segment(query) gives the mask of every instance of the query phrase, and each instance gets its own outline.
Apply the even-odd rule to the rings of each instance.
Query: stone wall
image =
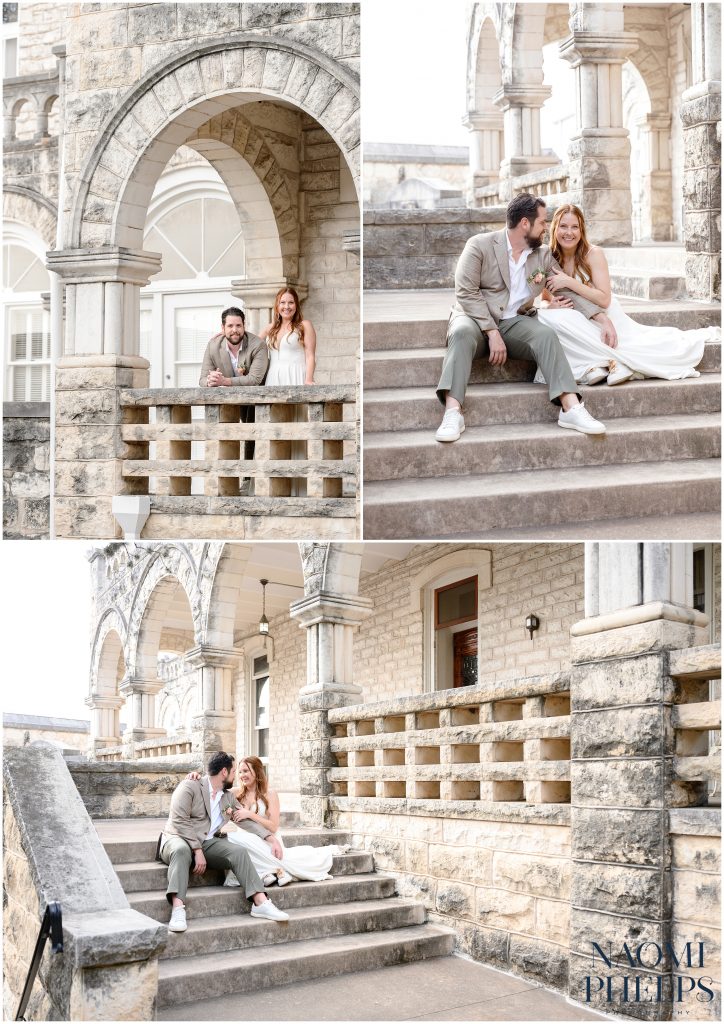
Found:
[[[503,208],[471,209],[461,207],[457,209],[435,211],[415,210],[398,210],[394,211],[368,210],[364,212],[364,245],[363,284],[365,289],[393,289],[448,288],[453,286],[457,261],[467,240],[476,233],[500,229],[505,225]]]
[[[155,817],[165,817],[168,813],[171,795],[176,787],[190,770],[203,771],[205,766],[198,759],[191,756],[161,759],[145,763],[137,761],[129,762],[124,761],[104,763],[77,760],[68,762],[70,773],[89,815],[94,818]]]
[[[50,474],[50,436],[49,403],[5,403],[3,407],[3,479],[4,487],[3,536],[7,539],[43,539],[49,536]]]
[[[56,69],[56,59],[52,52],[52,47],[64,41],[65,31],[65,20],[74,4],[47,2],[18,3],[18,75],[23,76]]]

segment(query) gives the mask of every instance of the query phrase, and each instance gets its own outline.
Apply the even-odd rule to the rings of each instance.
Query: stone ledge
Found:
[[[16,418],[26,418],[49,419],[50,415],[50,402],[4,402],[2,412],[4,420]]]
[[[364,797],[345,797],[330,795],[328,799],[331,810],[341,812],[359,812],[375,814],[394,814],[433,817],[445,820],[456,819],[472,819],[476,821],[497,821],[553,825],[570,825],[570,806],[563,804],[519,804],[507,802],[416,800]]]
[[[64,951],[72,953],[74,965],[82,967],[97,966],[148,960],[157,954],[165,947],[169,933],[165,926],[132,909],[82,914],[68,914],[63,917]]]
[[[671,809],[669,813],[669,834],[674,835],[695,835],[721,837],[721,809],[717,807],[705,808],[693,808]]]

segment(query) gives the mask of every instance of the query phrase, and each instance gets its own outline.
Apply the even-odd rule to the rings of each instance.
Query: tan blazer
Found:
[[[176,788],[172,797],[169,816],[163,830],[163,836],[178,836],[187,840],[193,849],[200,848],[207,837],[211,824],[211,810],[207,775],[197,780],[184,780]],[[225,823],[232,819],[224,812],[228,809],[240,809],[241,805],[229,791],[224,791],[221,798],[221,808]],[[253,821],[246,820],[238,823],[238,827],[264,838],[271,834],[267,829]]]
[[[250,386],[262,385],[267,372],[269,359],[267,342],[246,331],[238,358],[239,374],[235,375],[223,334],[216,335],[210,339],[205,350],[199,383],[205,387],[208,373],[214,370],[220,370],[224,376],[231,379],[233,385]]]
[[[455,277],[455,302],[452,308],[450,321],[463,314],[475,319],[484,331],[496,329],[509,300],[510,283],[506,228],[498,231],[477,234],[468,240],[458,261]],[[526,280],[540,269],[546,274],[552,269],[560,269],[548,246],[541,246],[528,257],[525,270]],[[570,290],[563,290],[555,294],[571,298],[574,307],[588,318],[603,310]],[[526,315],[535,315],[536,311],[532,306],[533,299],[542,291],[545,284],[545,275],[539,285],[529,282],[532,297],[520,308],[519,313]]]

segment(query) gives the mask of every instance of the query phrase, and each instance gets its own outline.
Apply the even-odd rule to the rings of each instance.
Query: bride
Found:
[[[281,887],[295,880],[319,881],[329,879],[333,858],[347,852],[350,846],[327,845],[319,847],[307,846],[285,846],[281,836],[277,834],[280,816],[279,798],[275,791],[269,789],[263,765],[258,757],[250,756],[240,762],[238,772],[240,789],[233,794],[242,805],[241,820],[248,819],[255,821],[272,833],[281,850],[281,858],[275,857],[269,843],[260,837],[241,829],[226,833],[227,839],[246,848],[254,867],[267,886],[276,881]],[[224,884],[228,886],[238,886],[238,881],[230,871]],[[189,777],[198,777],[197,773],[190,773]]]
[[[577,382],[590,385],[606,380],[608,385],[620,384],[627,380],[647,377],[674,380],[700,375],[695,368],[702,358],[706,341],[720,339],[720,328],[709,328],[684,331],[674,327],[641,325],[626,315],[611,291],[608,267],[604,251],[588,242],[583,214],[577,206],[569,204],[559,207],[554,216],[550,231],[552,253],[562,269],[551,273],[545,287],[555,296],[551,307],[538,309],[539,320],[555,330]],[[600,328],[574,309],[552,308],[566,301],[555,294],[563,289],[570,289],[604,309],[615,327],[618,338],[617,344],[613,349],[602,343]]]

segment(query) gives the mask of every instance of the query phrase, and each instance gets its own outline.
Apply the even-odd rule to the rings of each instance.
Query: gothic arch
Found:
[[[233,38],[218,39],[193,48],[147,73],[106,121],[80,175],[80,184],[74,198],[65,247],[80,248],[113,245],[137,249],[142,246],[143,222],[154,184],[172,153],[206,121],[251,99],[283,100],[313,117],[338,144],[357,181],[359,173],[359,88],[352,74],[337,62],[306,45],[286,39],[265,40],[247,33]]]

